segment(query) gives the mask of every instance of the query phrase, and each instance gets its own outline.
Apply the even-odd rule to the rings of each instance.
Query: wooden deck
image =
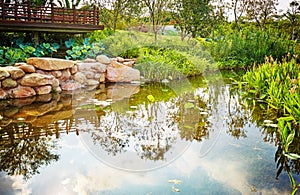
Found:
[[[0,18],[0,31],[22,31],[45,32],[54,32],[77,33],[83,33],[90,32],[96,30],[103,30],[103,26],[99,24],[99,9],[94,6],[92,10],[87,10],[75,9],[75,6],[71,9],[56,7],[52,4],[49,6],[32,6],[29,4],[10,4],[4,3],[4,0],[1,1]]]

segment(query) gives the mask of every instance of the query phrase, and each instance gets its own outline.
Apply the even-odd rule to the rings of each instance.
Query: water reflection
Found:
[[[289,161],[283,154],[274,129],[263,126],[263,120],[275,117],[264,112],[263,105],[252,107],[253,99],[241,96],[240,91],[233,89],[231,85],[227,85],[213,80],[205,81],[198,78],[187,83],[151,84],[142,86],[136,85],[115,85],[103,86],[70,94],[60,94],[21,100],[13,100],[0,102],[2,119],[0,125],[0,168],[8,175],[23,175],[26,180],[37,174],[47,166],[58,163],[64,157],[59,155],[61,138],[63,134],[79,135],[87,148],[99,159],[114,167],[130,170],[147,170],[163,166],[179,157],[184,159],[169,166],[175,174],[177,170],[197,177],[192,174],[195,170],[208,172],[206,176],[222,182],[227,181],[227,185],[242,192],[245,184],[249,184],[245,192],[249,192],[249,186],[254,190],[264,189],[263,184],[270,182],[263,181],[265,176],[274,172],[266,156],[266,150],[255,146],[251,148],[238,140],[248,139],[254,126],[258,125],[265,141],[277,144],[278,149],[276,161],[278,165],[278,176],[283,173],[279,170],[290,170],[294,174],[299,174],[299,161]],[[217,159],[213,155],[201,156],[204,152],[200,151],[191,143],[196,143],[206,151],[213,147],[222,131],[226,133],[227,138],[222,137],[217,146],[227,148],[226,152],[219,151]],[[262,176],[251,176],[250,172],[258,173],[257,169],[263,167],[267,170]],[[230,193],[238,193],[220,185],[219,190]],[[155,98],[156,102],[152,102],[146,97],[151,94]],[[241,165],[240,161],[251,164],[251,168]],[[295,144],[293,148],[297,153],[300,146]],[[193,152],[184,153],[188,147],[192,148]],[[144,177],[134,177],[137,182]],[[114,188],[118,188],[119,184],[113,183]],[[260,185],[253,186],[253,183],[263,183]],[[91,177],[99,179],[94,173]],[[105,169],[105,165],[101,165],[101,170]],[[87,179],[79,176],[81,181]],[[60,179],[69,184],[65,178]],[[245,150],[247,154],[239,154]],[[252,151],[260,151],[259,155]],[[84,161],[85,155],[80,155]]]

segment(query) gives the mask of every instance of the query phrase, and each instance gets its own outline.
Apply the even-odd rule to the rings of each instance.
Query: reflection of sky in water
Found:
[[[273,162],[268,160],[274,158],[273,145],[256,141],[259,134],[258,129],[251,127],[251,132],[249,128],[248,138],[242,141],[236,140],[224,133],[221,134],[219,140],[209,153],[205,157],[200,157],[199,150],[201,146],[205,141],[201,143],[194,143],[187,149],[183,155],[171,164],[163,168],[148,172],[143,172],[135,173],[117,170],[109,167],[94,158],[75,135],[71,135],[63,136],[60,142],[62,148],[60,151],[61,156],[60,160],[46,167],[42,170],[40,175],[36,175],[27,184],[17,177],[4,176],[13,182],[12,186],[22,190],[23,194],[32,191],[32,194],[130,194],[146,194],[151,192],[154,194],[173,194],[172,187],[176,187],[184,194],[209,194],[213,193],[222,194],[251,194],[251,190],[257,190],[265,194],[279,194],[276,188],[289,189],[289,183],[282,184],[282,181],[275,181],[275,175],[276,171]],[[169,179],[177,179],[183,182],[179,184],[168,183]],[[274,167],[273,173],[269,173],[270,169],[264,169],[267,167]],[[263,166],[256,166],[261,160],[264,162]],[[265,178],[258,178],[263,174]],[[261,182],[265,182],[262,186]]]
[[[235,138],[228,133],[228,113],[232,112],[233,117],[237,111],[235,97],[231,101],[230,110],[228,110],[228,104],[230,100],[228,86],[216,89],[210,89],[212,93],[222,93],[215,102],[210,102],[211,114],[209,117],[211,124],[209,131],[209,139],[204,139],[201,143],[193,141],[185,151],[175,161],[161,168],[146,172],[129,172],[116,169],[110,167],[98,160],[87,148],[85,144],[81,142],[82,137],[79,137],[74,134],[67,135],[63,134],[57,141],[60,147],[59,152],[60,158],[58,162],[53,162],[49,165],[40,169],[40,174],[33,176],[29,181],[23,181],[20,176],[10,176],[0,175],[0,194],[28,194],[32,192],[32,194],[106,194],[174,194],[174,189],[179,189],[181,194],[280,194],[289,194],[290,190],[290,185],[286,174],[282,174],[278,180],[275,180],[276,172],[276,166],[274,162],[274,154],[276,149],[273,144],[263,142],[260,129],[249,122],[243,125],[243,130],[248,134],[246,138],[241,137]],[[133,159],[124,154],[115,159],[123,158],[124,162],[130,163]],[[178,179],[183,182],[179,184],[169,183],[168,180]],[[249,113],[244,112],[243,115],[250,117]],[[81,136],[90,135],[82,132]],[[196,93],[201,93],[200,89]]]

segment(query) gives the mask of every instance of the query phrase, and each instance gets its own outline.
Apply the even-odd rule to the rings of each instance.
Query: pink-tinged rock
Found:
[[[85,71],[83,72],[82,72],[85,76],[87,79],[91,79],[94,78],[95,74],[94,72],[90,71]]]
[[[72,75],[77,73],[78,69],[78,67],[79,66],[75,65],[73,67],[69,69],[69,70]]]
[[[57,79],[53,79],[52,82],[52,87],[58,87],[60,84],[59,80]]]
[[[66,70],[62,70],[61,72],[62,74],[60,78],[59,76],[59,80],[63,81],[67,81],[70,80],[71,74],[69,70],[70,69],[64,69]]]
[[[58,78],[62,76],[62,72],[60,71],[56,71],[58,70],[54,71],[51,71],[51,73],[54,77]]]
[[[52,75],[50,71],[46,71],[39,69],[37,69],[36,72],[37,73],[45,75]]]
[[[73,81],[68,81],[70,82],[65,82],[61,84],[61,87],[63,91],[72,91],[78,89],[82,88],[81,87],[81,84],[77,82]]]
[[[127,62],[123,62],[123,65],[130,67],[134,67],[133,66],[135,62],[133,61],[129,61]]]
[[[111,67],[116,68],[121,68],[125,66],[123,64],[116,61],[112,61],[110,65]]]
[[[8,94],[6,93],[7,92],[2,89],[0,89],[0,99],[7,99],[8,98]]]
[[[10,76],[9,72],[6,70],[6,67],[0,67],[0,80],[2,80]]]
[[[20,84],[24,86],[29,86],[34,87],[46,85],[52,85],[55,79],[55,77],[51,75],[46,75],[38,73],[31,73],[33,74],[29,74],[25,75],[21,80],[20,78]]]
[[[129,82],[136,81],[140,80],[140,72],[137,70],[123,65],[119,63],[115,67],[109,66],[108,65],[107,70],[106,79],[110,82]]]
[[[121,63],[125,61],[124,58],[120,57],[118,57],[116,58],[118,62],[122,62]]]
[[[18,67],[24,65],[28,65],[24,62],[18,62],[13,65],[16,67]]]
[[[107,65],[97,62],[98,63],[79,63],[77,64],[78,68],[78,71],[82,71],[80,72],[87,71],[92,71],[96,72],[95,71],[99,73],[105,72],[107,67]]]
[[[17,66],[24,71],[26,73],[32,73],[36,72],[36,70],[34,66],[26,64],[26,63],[22,64]]]
[[[102,73],[106,72],[107,66],[107,65],[100,63],[94,63],[94,64],[91,68],[97,72],[98,73]]]
[[[50,85],[44,85],[46,86],[42,86],[36,87],[34,88],[36,92],[36,94],[41,95],[45,94],[49,94],[51,92],[52,88],[52,86]]]
[[[34,96],[36,95],[36,93],[34,89],[30,87],[18,86],[18,87],[8,90],[7,92],[10,98],[24,98]]]
[[[33,58],[28,58],[26,62],[28,63],[26,64],[32,65],[39,69],[46,70],[61,70],[71,68],[75,65],[75,62],[73,61],[61,59],[53,58],[47,58],[35,57],[31,57]]]
[[[98,85],[99,83],[99,82],[93,79],[88,79],[86,83],[86,85],[90,86],[93,85]]]
[[[3,80],[2,83],[2,88],[4,89],[8,89],[17,87],[18,84],[16,80],[14,80],[11,78],[7,78]]]
[[[25,72],[21,69],[19,67],[9,66],[7,67],[6,68],[6,69],[9,73],[13,80],[14,78],[15,80],[24,76],[25,74]]]
[[[88,58],[83,61],[85,63],[93,63],[98,62],[94,59]]]
[[[85,75],[81,72],[77,72],[73,77],[75,81],[79,82],[81,84],[85,84],[87,79]]]
[[[105,55],[99,55],[96,57],[96,61],[101,63],[104,64],[110,64],[111,63],[111,59],[109,58]]]

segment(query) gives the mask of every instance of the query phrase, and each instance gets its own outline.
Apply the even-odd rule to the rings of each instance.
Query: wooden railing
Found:
[[[61,23],[76,24],[80,24],[99,25],[99,9],[94,6],[92,10],[87,10],[75,9],[75,6],[72,7],[72,9],[56,7],[52,4],[48,6],[34,6],[29,3],[23,4],[8,4],[1,0],[0,18],[0,22],[3,21],[10,22],[17,21],[41,23]]]

